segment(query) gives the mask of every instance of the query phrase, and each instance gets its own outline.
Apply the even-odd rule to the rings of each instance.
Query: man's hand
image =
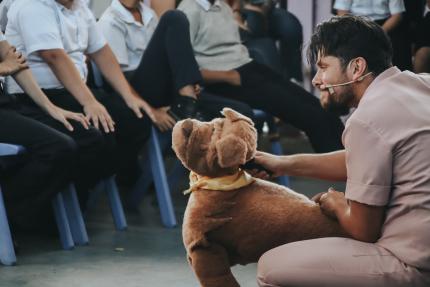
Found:
[[[157,127],[160,131],[164,132],[169,130],[172,129],[176,122],[167,112],[170,108],[171,107],[163,107],[159,108],[151,108],[150,112],[148,114],[152,121]]]
[[[257,151],[254,160],[256,164],[259,164],[266,169],[272,172],[272,177],[277,177],[283,175],[282,166],[284,161],[282,160],[280,156],[273,155],[268,153]],[[250,170],[249,172],[252,176],[263,179],[268,179],[271,177],[266,171]]]
[[[21,54],[22,53],[17,52],[15,47],[11,46],[3,56],[2,59],[3,59],[0,65],[0,75],[3,76],[13,75],[18,72],[20,71],[28,68],[25,57]]]
[[[330,188],[327,192],[320,193],[313,197],[314,201],[320,204],[322,212],[331,217],[336,219],[348,234],[353,238],[360,241],[374,243],[379,239],[385,216],[386,209],[385,206],[374,206],[361,203],[351,200],[348,201],[343,193]]]
[[[129,97],[131,98],[126,101],[127,106],[131,109],[132,109],[138,118],[142,118],[144,116],[142,112],[143,111],[147,112],[148,114],[148,111],[150,108],[146,102],[139,97],[138,96]]]
[[[47,109],[48,114],[51,116],[55,119],[61,122],[69,131],[74,131],[73,127],[68,120],[73,120],[81,123],[82,125],[85,129],[89,129],[89,122],[87,118],[82,114],[80,113],[76,113],[64,110],[58,107],[53,105]]]
[[[239,73],[235,70],[223,71],[218,71],[202,69],[200,71],[205,82],[205,83],[209,84],[220,83],[227,83],[234,86],[240,86],[241,84],[241,77]]]
[[[315,202],[319,204],[321,209],[327,216],[337,219],[339,212],[343,212],[349,208],[347,201],[343,192],[337,191],[332,188],[329,188],[328,192],[319,193],[312,198]]]
[[[241,76],[238,71],[234,70],[230,70],[232,71],[229,71],[229,76],[228,83],[234,86],[241,86]]]
[[[98,130],[100,125],[104,128],[103,129],[106,133],[113,132],[114,132],[114,122],[104,106],[97,101],[95,100],[89,103],[84,105],[84,110],[87,120],[90,121]]]

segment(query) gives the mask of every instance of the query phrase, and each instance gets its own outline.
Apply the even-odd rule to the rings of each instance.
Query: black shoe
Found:
[[[172,104],[170,109],[168,111],[169,115],[171,116],[177,121],[188,118],[195,118],[196,113],[197,109],[197,102],[194,98],[187,96],[178,96]]]

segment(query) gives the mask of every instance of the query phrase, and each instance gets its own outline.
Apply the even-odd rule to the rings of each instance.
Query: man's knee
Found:
[[[187,25],[189,24],[188,20],[186,16],[182,11],[176,10],[169,10],[162,15],[160,19],[160,24],[164,23],[168,25],[179,25],[183,24]]]
[[[60,132],[54,131],[45,135],[45,140],[42,141],[31,146],[28,151],[32,154],[33,157],[40,161],[47,162],[51,162],[56,164],[61,163],[67,164],[70,161],[75,157],[77,150],[77,146],[75,141],[69,136]]]
[[[259,285],[259,286],[263,287],[274,286],[281,286],[278,283],[277,273],[279,273],[275,270],[280,267],[275,263],[273,263],[277,261],[273,259],[276,257],[276,251],[272,249],[267,252],[261,256],[258,262],[257,277],[257,281]]]
[[[307,284],[303,282],[309,282],[306,278],[310,276],[310,262],[312,262],[313,258],[306,255],[307,242],[295,242],[284,245],[283,245],[268,251],[260,257],[258,263],[257,280],[260,286],[268,287],[283,286],[281,287],[292,286],[317,286],[314,284]]]
[[[115,142],[113,134],[106,134],[102,131],[95,128],[91,128],[81,133],[76,139],[79,152],[90,151],[88,150],[95,151],[96,153],[104,151],[106,152],[115,150]]]

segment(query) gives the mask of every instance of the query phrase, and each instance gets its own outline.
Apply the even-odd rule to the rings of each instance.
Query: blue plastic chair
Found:
[[[117,230],[121,231],[126,229],[127,227],[126,217],[125,216],[122,203],[119,194],[117,186],[113,176],[102,181],[101,184],[104,185],[104,189],[108,196],[110,206],[112,214],[113,219]]]
[[[127,229],[127,223],[122,203],[119,194],[117,186],[113,176],[106,179],[100,181],[92,191],[91,190],[90,196],[87,202],[87,209],[92,209],[96,204],[102,194],[105,193],[107,194],[110,207],[114,223],[117,230],[120,231]]]
[[[74,218],[80,215],[82,219],[81,213],[71,213],[68,217],[62,194],[58,193],[52,201],[55,218],[59,232],[61,244],[64,250],[68,250],[73,249],[75,245],[72,234],[69,222],[69,217]],[[15,258],[14,249],[8,242],[11,238],[9,226],[7,220],[3,199],[1,197],[0,204],[0,221],[2,222],[0,225],[0,246],[12,256],[11,258]],[[26,151],[22,146],[0,143],[0,156],[11,155],[16,155]],[[10,265],[11,259],[10,261],[7,256],[5,260],[1,259],[3,264]],[[71,193],[75,191],[69,188],[66,192]],[[2,259],[4,255],[0,255]],[[16,259],[12,261],[16,262]]]
[[[170,190],[166,174],[161,146],[159,140],[159,133],[156,127],[152,126],[149,148],[148,152],[150,161],[152,176],[154,180],[155,187],[161,215],[162,221],[164,225],[169,228],[175,227],[177,223],[171,198]]]
[[[72,237],[75,245],[87,245],[89,242],[89,240],[85,224],[80,207],[79,202],[74,184],[71,183],[62,193],[66,214],[69,222],[69,229],[71,232]]]
[[[257,121],[266,122],[269,128],[269,136],[271,144],[271,152],[276,155],[283,155],[283,152],[282,147],[280,143],[280,138],[278,130],[273,120],[273,117],[261,110],[254,109],[253,112],[254,112],[254,116]],[[290,185],[290,181],[289,176],[281,176],[277,178],[278,183],[287,187],[291,186]]]
[[[8,266],[16,264],[16,255],[15,255],[13,243],[10,230],[3,199],[3,198],[0,186],[0,262],[4,265]]]
[[[2,194],[1,187],[0,185],[0,262],[4,265],[10,266],[16,264],[16,257],[13,244],[12,238],[8,221],[5,207]],[[0,144],[0,155],[11,155],[11,154],[3,150],[3,146]]]
[[[74,241],[69,222],[68,214],[67,214],[62,194],[58,193],[52,201],[52,204],[55,218],[59,232],[61,244],[64,250],[69,250],[74,249],[75,245]]]
[[[130,196],[128,201],[135,205],[140,202],[145,192],[148,188],[151,182],[150,177],[154,180],[155,187],[163,225],[169,228],[175,227],[177,223],[171,198],[170,190],[164,164],[162,151],[163,143],[163,136],[158,132],[157,128],[153,126],[151,130],[151,134],[149,142],[148,153],[149,162],[143,163],[143,171],[134,188]],[[99,88],[103,88],[103,78],[98,68],[93,61],[91,63],[91,67],[93,72],[94,84]],[[118,216],[121,213],[119,210]]]
[[[141,162],[142,173],[139,178],[128,199],[129,206],[136,209],[138,205],[142,200],[144,195],[149,188],[150,184],[154,182],[160,212],[163,225],[168,228],[176,227],[177,223],[171,197],[170,188],[175,182],[179,173],[179,169],[177,165],[173,168],[173,176],[167,176],[163,158],[163,151],[170,142],[171,133],[160,133],[154,125],[151,129],[151,133],[147,153],[148,160]]]

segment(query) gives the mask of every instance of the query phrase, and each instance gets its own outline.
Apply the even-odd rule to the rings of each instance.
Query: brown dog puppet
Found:
[[[239,167],[255,156],[257,141],[257,133],[250,119],[230,109],[223,109],[224,118],[215,119],[210,122],[201,122],[189,119],[178,122],[173,129],[172,146],[177,156],[190,171],[190,196],[184,217],[183,228],[183,239],[189,262],[203,287],[222,287],[239,286],[231,272],[230,266],[256,262],[263,253],[273,248],[290,242],[323,237],[342,236],[346,235],[339,224],[322,213],[318,205],[306,197],[282,186],[252,177]]]

